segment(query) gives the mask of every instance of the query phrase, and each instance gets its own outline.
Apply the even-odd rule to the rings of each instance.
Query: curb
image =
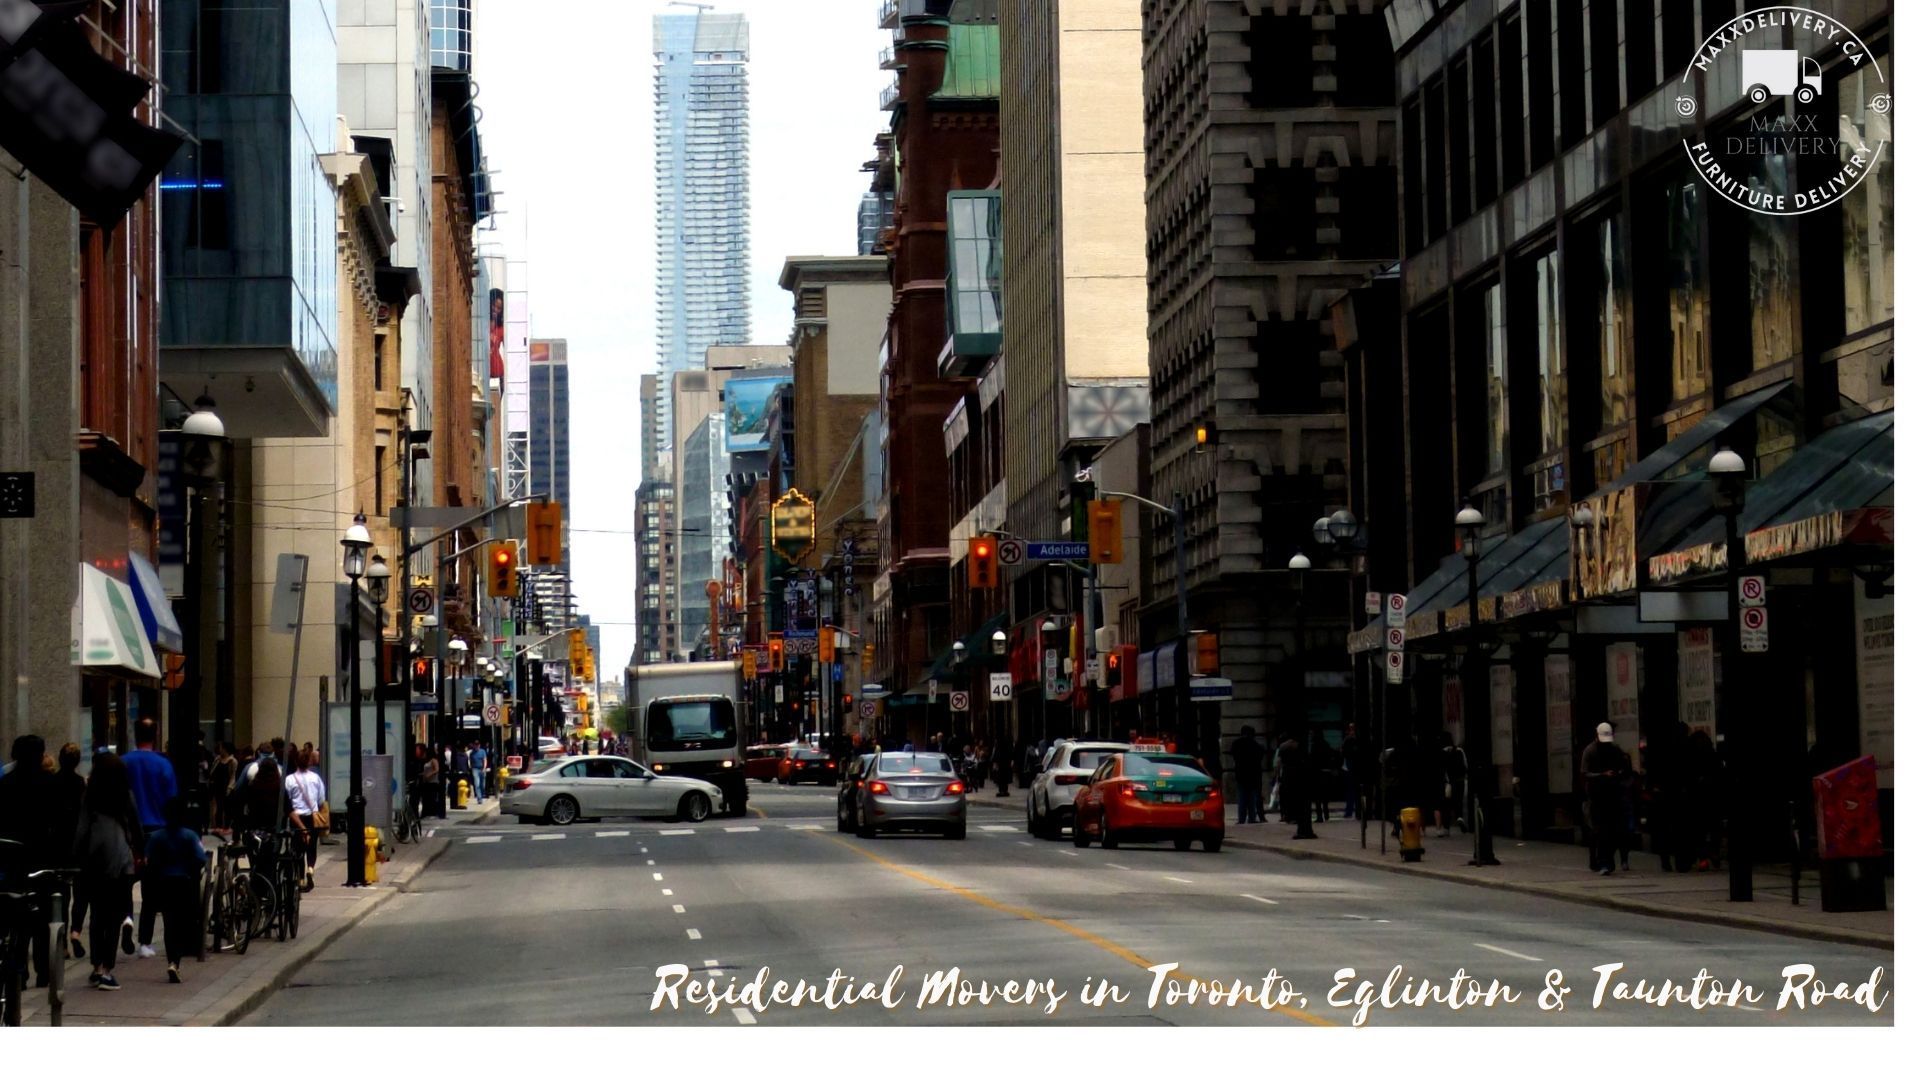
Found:
[[[208,1016],[191,1020],[185,1026],[234,1026],[281,989],[316,956],[394,898],[410,890],[410,885],[453,846],[451,838],[436,838],[425,843],[438,844],[437,848],[417,863],[404,877],[395,876],[392,889],[385,890],[318,938],[311,939],[284,964],[251,986],[234,991],[213,1008]],[[495,805],[471,819],[475,824],[498,817],[498,803],[495,799]]]
[[[1893,936],[1840,928],[1791,924],[1759,917],[1703,910],[1677,909],[1647,902],[1521,882],[1494,880],[1454,871],[1423,869],[1329,851],[1290,848],[1254,841],[1230,838],[1224,842],[1230,846],[1273,853],[1296,859],[1341,863],[1382,871],[1532,895],[1573,903],[1683,921],[1713,924],[1811,940],[1889,950],[1895,948]]]

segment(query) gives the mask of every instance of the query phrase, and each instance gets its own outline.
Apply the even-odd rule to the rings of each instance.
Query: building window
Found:
[[[1600,398],[1597,422],[1599,429],[1603,431],[1627,422],[1631,417],[1633,384],[1625,323],[1627,287],[1621,223],[1617,215],[1610,215],[1597,222],[1593,248],[1592,283],[1596,308],[1595,342]]]
[[[1499,94],[1500,122],[1499,143],[1502,155],[1501,187],[1511,187],[1526,175],[1526,82],[1524,74],[1521,19],[1517,8],[1502,18],[1499,24]]]
[[[374,506],[377,515],[384,515],[387,510],[385,495],[385,484],[387,447],[375,446],[374,451]]]
[[[1338,192],[1339,245],[1341,258],[1392,258],[1398,250],[1397,223],[1392,216],[1379,212],[1382,206],[1391,206],[1395,196],[1396,171],[1392,165],[1356,165],[1341,170]],[[1413,236],[1418,226],[1409,224],[1409,240]]]
[[[1448,228],[1447,201],[1446,147],[1445,143],[1446,113],[1443,83],[1439,78],[1429,83],[1424,92],[1425,118],[1423,157],[1425,175],[1423,184],[1426,194],[1425,214],[1428,241],[1437,240]]]
[[[1553,251],[1540,256],[1533,264],[1532,287],[1534,302],[1535,346],[1539,379],[1539,451],[1544,456],[1558,451],[1566,445],[1566,368],[1560,333],[1560,253]]]
[[[1701,248],[1702,207],[1699,187],[1693,179],[1671,181],[1665,186],[1666,216],[1666,269],[1672,400],[1676,404],[1704,393],[1707,389],[1706,316],[1707,309],[1703,252]]]
[[[1748,226],[1748,305],[1750,313],[1750,371],[1758,371],[1793,356],[1793,288],[1790,258],[1790,219],[1771,214],[1744,213]],[[1749,182],[1754,189],[1778,191],[1788,189],[1785,154],[1756,155],[1751,164]]]
[[[1425,233],[1422,222],[1423,201],[1422,126],[1422,104],[1420,95],[1416,93],[1404,103],[1402,113],[1401,136],[1402,140],[1401,171],[1404,185],[1402,199],[1407,249],[1411,253],[1425,247]]]
[[[1473,213],[1472,156],[1470,150],[1471,126],[1468,64],[1463,59],[1450,65],[1447,81],[1447,128],[1452,219],[1455,224],[1466,220]]]
[[[1491,474],[1503,471],[1506,465],[1505,450],[1508,432],[1509,391],[1506,346],[1506,329],[1500,283],[1496,282],[1485,289],[1479,311],[1484,335],[1486,402],[1486,473]]]
[[[1554,110],[1551,0],[1528,0],[1526,11],[1527,106],[1530,132],[1529,170],[1536,171],[1547,165],[1554,156]]]
[[[1555,31],[1558,45],[1558,95],[1561,149],[1566,150],[1577,144],[1587,131],[1586,92],[1587,66],[1581,0],[1559,0]]]
[[[1255,373],[1258,392],[1256,411],[1263,415],[1297,414],[1319,412],[1323,410],[1320,354],[1323,347],[1318,323],[1310,320],[1269,319],[1259,325],[1254,342],[1256,362]]]
[[[385,390],[385,368],[387,335],[382,334],[376,334],[373,343],[373,388],[377,391]]]
[[[1626,0],[1626,28],[1623,45],[1625,52],[1628,102],[1632,102],[1654,89],[1658,82],[1657,43],[1653,31],[1657,24],[1655,16],[1655,0]]]
[[[1316,183],[1313,169],[1271,166],[1255,170],[1253,189],[1254,208],[1252,256],[1257,262],[1312,258],[1318,253],[1316,240],[1318,216],[1315,210]]]
[[[1308,107],[1318,104],[1312,84],[1315,70],[1314,47],[1318,37],[1307,15],[1260,15],[1252,19],[1247,37],[1250,55],[1247,68],[1251,76],[1247,102],[1255,109]],[[1378,77],[1382,83],[1391,86],[1390,67],[1382,67]],[[1368,21],[1384,23],[1377,15]]]
[[[948,195],[949,260],[948,299],[949,330],[956,340],[956,349],[967,348],[965,355],[990,355],[997,350],[1001,331],[1001,240],[999,192],[957,191]]]
[[[1839,106],[1839,154],[1842,159],[1857,153],[1871,161],[1876,151],[1882,156],[1856,190],[1840,200],[1842,215],[1842,252],[1846,334],[1853,334],[1893,318],[1894,233],[1893,218],[1894,171],[1891,116],[1869,110],[1868,101],[1879,85],[1878,79],[1867,81],[1872,72],[1863,69],[1840,80]]]
[[[1590,24],[1588,39],[1588,67],[1590,75],[1593,126],[1597,128],[1619,110],[1621,44],[1615,0],[1588,0]]]
[[[1489,33],[1474,44],[1472,51],[1472,100],[1474,183],[1474,204],[1476,208],[1483,207],[1493,201],[1499,190],[1499,155],[1497,149],[1494,55],[1493,38]]]
[[[1663,79],[1671,79],[1686,69],[1701,37],[1694,29],[1694,0],[1662,0],[1661,23],[1661,49],[1663,56]]]
[[[1334,71],[1336,78],[1334,104],[1338,106],[1369,107],[1393,105],[1393,49],[1386,21],[1377,14],[1335,14],[1334,19]]]

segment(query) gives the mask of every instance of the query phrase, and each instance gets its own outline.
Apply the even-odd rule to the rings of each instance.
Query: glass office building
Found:
[[[748,244],[749,233],[747,60],[748,28],[745,16],[704,13],[656,15],[653,25],[655,67],[656,277],[656,344],[661,393],[668,392],[671,372],[701,369],[709,345],[746,343],[749,329]],[[673,432],[670,402],[662,400],[665,445],[677,445],[682,433]]]
[[[723,480],[730,461],[725,448],[725,414],[717,412],[710,414],[689,433],[684,443],[685,463],[678,526],[687,541],[679,546],[678,590],[680,613],[679,649],[692,654],[710,644],[708,582],[721,580],[728,549],[724,539],[732,535],[731,512]]]
[[[435,67],[468,72],[472,71],[472,0],[432,0],[429,11],[431,63]]]

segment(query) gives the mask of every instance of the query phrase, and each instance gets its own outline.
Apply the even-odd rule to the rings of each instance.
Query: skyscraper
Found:
[[[660,391],[669,391],[673,372],[699,369],[709,345],[745,343],[749,329],[748,252],[748,118],[747,95],[748,26],[744,15],[693,13],[654,17],[657,265],[656,294],[657,369],[662,375]],[[660,447],[678,446],[683,433],[674,431],[671,406],[663,408]]]
[[[529,347],[529,495],[536,498],[545,497],[560,502],[570,518],[569,390],[566,340],[533,340]]]

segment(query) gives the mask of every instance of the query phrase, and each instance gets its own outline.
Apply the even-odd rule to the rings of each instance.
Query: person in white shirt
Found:
[[[310,891],[313,887],[313,873],[316,861],[319,832],[316,817],[326,802],[325,783],[313,769],[318,759],[317,752],[298,753],[298,769],[284,780],[297,841],[305,853],[306,872],[301,891]]]

